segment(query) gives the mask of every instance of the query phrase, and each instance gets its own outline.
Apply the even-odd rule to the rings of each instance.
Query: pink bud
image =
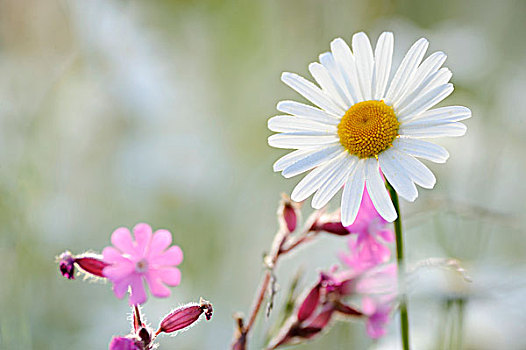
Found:
[[[96,276],[105,278],[102,272],[103,269],[109,265],[109,264],[105,262],[100,259],[93,257],[86,256],[80,257],[75,259],[75,263],[83,270],[88,273]]]
[[[75,269],[76,264],[82,271],[95,276],[104,278],[105,277],[102,273],[103,268],[109,265],[100,258],[95,255],[81,255],[73,256],[68,250],[60,255],[59,260],[59,268],[63,276],[69,279],[74,279]]]
[[[318,305],[320,300],[320,288],[321,286],[319,282],[316,286],[314,286],[308,294],[299,308],[297,314],[297,318],[299,322],[303,322],[310,317]]]
[[[283,194],[278,211],[278,219],[281,225],[287,228],[288,232],[294,232],[297,226],[298,218],[300,213],[299,210],[299,206],[297,203],[293,203],[287,195]]]
[[[333,234],[337,235],[342,236],[348,235],[350,232],[343,226],[341,222],[337,221],[335,222],[316,222],[311,229],[313,231],[322,231]]]
[[[159,329],[156,333],[156,335],[162,332],[171,333],[188,327],[197,321],[203,313],[204,313],[207,320],[210,320],[213,310],[212,305],[205,300],[201,299],[200,305],[192,304],[181,307],[177,309],[165,317],[162,321]]]

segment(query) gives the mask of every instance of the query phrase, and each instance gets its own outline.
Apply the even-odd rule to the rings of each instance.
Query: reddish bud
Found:
[[[60,255],[59,260],[59,267],[61,274],[65,277],[69,279],[74,279],[75,271],[75,265],[88,274],[103,278],[105,277],[102,272],[105,267],[109,265],[100,258],[94,255],[83,255],[73,256],[68,250]]]
[[[300,214],[299,208],[298,204],[291,201],[287,195],[283,194],[278,211],[278,219],[281,225],[287,228],[288,232],[294,232],[297,226],[298,218]]]
[[[350,232],[343,226],[341,222],[335,221],[337,222],[316,222],[311,229],[313,231],[323,231],[328,233],[337,235],[342,236],[348,235]]]
[[[105,278],[102,272],[104,268],[108,266],[109,264],[105,262],[100,259],[93,257],[86,256],[84,257],[80,257],[75,259],[75,263],[83,270],[88,273],[96,276]]]
[[[310,317],[318,305],[320,300],[320,289],[321,285],[319,283],[315,286],[314,286],[305,298],[303,302],[299,308],[297,314],[297,318],[299,322],[303,322]]]
[[[198,320],[203,313],[208,321],[212,316],[213,310],[212,305],[205,300],[201,299],[200,305],[193,304],[187,305],[179,308],[172,312],[163,319],[161,323],[160,327],[156,334],[163,332],[170,333],[186,328],[190,326]]]

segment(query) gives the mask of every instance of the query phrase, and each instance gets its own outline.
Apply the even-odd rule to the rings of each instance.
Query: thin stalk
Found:
[[[405,290],[405,273],[404,252],[403,235],[399,202],[397,193],[391,185],[387,181],[387,186],[391,196],[391,198],[397,214],[397,218],[394,222],[395,233],[396,237],[396,244],[399,288],[400,310],[400,329],[403,348],[405,350],[410,350],[409,333],[409,323],[407,305],[407,298]]]

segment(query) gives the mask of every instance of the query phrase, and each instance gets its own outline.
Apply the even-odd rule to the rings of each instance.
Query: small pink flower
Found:
[[[380,303],[371,298],[363,298],[362,303],[362,309],[363,313],[367,315],[366,328],[367,333],[372,339],[377,339],[385,335],[387,331],[386,328],[389,322],[390,314],[393,307],[392,302],[384,302]]]
[[[352,225],[345,227],[349,232],[357,234],[357,239],[353,238],[349,239],[349,243],[350,254],[341,254],[342,261],[357,272],[363,271],[380,264],[388,261],[390,257],[390,249],[382,242],[392,242],[394,239],[394,234],[391,230],[387,228],[388,222],[379,215],[374,206],[366,189],[364,189],[361,205],[356,219]]]
[[[114,337],[110,343],[109,346],[109,350],[142,350],[145,348],[144,347],[139,340],[131,339],[133,338],[123,337]]]
[[[182,250],[177,246],[169,247],[172,241],[171,233],[166,230],[157,230],[152,236],[152,230],[149,225],[142,223],[136,225],[133,230],[135,238],[135,242],[128,229],[123,227],[114,231],[111,237],[111,241],[114,247],[106,247],[103,251],[103,260],[111,265],[104,268],[103,273],[113,284],[114,294],[121,299],[131,287],[131,293],[129,301],[130,306],[144,303],[147,299],[143,279],[146,281],[152,294],[157,297],[168,297],[172,292],[164,285],[176,286],[180,283],[181,275],[179,269],[174,266],[181,264],[183,257]]]

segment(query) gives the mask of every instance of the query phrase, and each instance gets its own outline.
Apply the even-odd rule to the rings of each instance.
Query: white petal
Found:
[[[372,76],[374,65],[374,61],[373,52],[369,38],[365,33],[360,32],[353,35],[352,42],[352,48],[354,55],[358,77],[363,98],[366,100],[371,100],[372,98],[371,88]]]
[[[390,222],[394,221],[398,216],[390,198],[384,182],[380,175],[378,161],[374,158],[368,158],[365,162],[365,169],[366,187],[374,206],[380,215],[386,220]]]
[[[345,80],[348,91],[352,97],[355,103],[363,101],[363,99],[358,79],[354,57],[349,47],[342,38],[337,38],[332,41],[330,45],[334,58],[340,69]]]
[[[439,145],[429,142],[421,140],[409,138],[397,138],[393,143],[393,147],[402,152],[404,152],[415,157],[426,159],[432,161],[436,163],[443,163],[449,158],[449,154],[446,149]]]
[[[408,136],[412,138],[427,138],[450,137],[454,137],[463,136],[466,132],[467,128],[464,124],[457,122],[448,123],[428,126],[423,125],[401,126],[399,131],[400,135],[404,135]]]
[[[372,89],[373,97],[376,101],[384,98],[388,81],[390,75],[394,42],[394,37],[392,32],[384,32],[379,37],[375,51],[375,64],[373,76]]]
[[[343,186],[347,178],[353,167],[354,162],[356,161],[354,157],[348,155],[342,159],[338,167],[334,172],[322,185],[318,190],[314,196],[312,202],[312,207],[315,209],[319,209],[325,206]]]
[[[382,172],[386,178],[400,196],[407,200],[412,202],[417,198],[418,194],[416,187],[413,182],[399,163],[395,156],[393,147],[379,154],[379,161]]]
[[[340,69],[333,57],[332,53],[327,52],[319,55],[320,62],[328,71],[336,86],[341,97],[345,103],[347,109],[354,104],[352,97],[348,91],[345,80],[343,77]]]
[[[316,62],[309,65],[309,70],[311,74],[318,84],[326,93],[331,99],[335,103],[341,108],[345,110],[349,108],[348,104],[341,98],[346,96],[345,95],[334,82],[331,76],[327,70],[322,64]]]
[[[334,143],[339,142],[339,138],[334,135],[321,135],[317,134],[297,133],[282,133],[273,135],[268,138],[268,144],[273,147],[280,148],[290,149],[294,149],[311,148]]]
[[[433,173],[421,162],[415,158],[403,152],[400,152],[396,150],[393,150],[393,153],[398,162],[404,169],[413,181],[420,186],[428,189],[432,189],[436,183],[436,179]]]
[[[327,95],[327,94],[320,89],[309,81],[296,74],[286,72],[282,74],[282,81],[314,104],[327,111],[335,115],[343,115],[345,111],[340,107],[335,104]]]
[[[355,166],[348,178],[343,191],[341,206],[341,218],[343,226],[348,226],[354,223],[361,204],[365,182],[364,166],[365,160],[358,160],[355,164]]]
[[[320,109],[301,103],[294,101],[280,101],[277,106],[277,109],[281,112],[303,117],[318,122],[336,125],[340,123],[341,116],[337,116],[329,113]]]
[[[413,102],[422,98],[431,90],[442,86],[448,82],[452,75],[450,71],[446,68],[432,74],[422,81],[420,85],[416,87],[412,93],[408,94],[399,102],[393,105],[396,110],[403,110]],[[414,114],[401,114],[399,120],[407,120],[413,118],[419,114],[412,113]]]
[[[335,158],[330,161],[323,164],[319,166],[313,170],[302,179],[296,186],[292,192],[291,199],[297,202],[303,201],[320,188],[320,187],[332,174],[340,163],[340,161],[348,154],[343,154]]]
[[[398,101],[404,100],[407,96],[411,94],[430,76],[436,72],[442,65],[445,61],[447,57],[443,52],[435,52],[426,59],[418,68],[412,79],[408,83],[403,94],[399,98],[398,100],[393,102],[393,104],[398,104]]]
[[[273,170],[276,172],[281,171],[293,164],[309,155],[319,151],[319,149],[302,149],[291,152],[285,155],[276,161],[273,165]]]
[[[327,147],[310,154],[290,165],[283,170],[282,174],[285,178],[289,178],[295,176],[311,169],[321,164],[330,160],[335,157],[339,154],[344,152],[344,148],[338,144],[333,146]]]
[[[435,74],[431,76],[433,77],[427,77],[431,80],[428,82],[426,82],[424,89],[420,92],[419,96],[426,93],[431,90],[437,87],[448,83],[450,80],[452,76],[452,72],[447,68],[442,68]]]
[[[412,78],[426,51],[429,43],[426,39],[422,38],[413,44],[402,61],[392,80],[385,99],[387,104],[392,105],[393,101],[396,101],[403,92],[408,81]]]
[[[471,117],[471,111],[469,108],[462,106],[448,106],[429,110],[420,114],[411,120],[411,122],[415,121],[430,122],[441,121],[445,123],[448,122],[456,122],[461,121],[467,119]],[[408,122],[402,124],[406,125]]]
[[[444,99],[452,93],[454,89],[452,84],[446,84],[437,87],[414,100],[404,108],[395,112],[400,120],[409,119],[413,115],[417,115],[423,112],[432,107]]]
[[[411,120],[406,122],[402,122],[400,128],[403,129],[411,130],[425,128],[429,128],[437,126],[455,124],[462,124],[455,121],[450,120],[458,117],[455,117],[450,119],[446,118],[441,119],[435,117],[433,118],[421,117],[422,113],[418,118],[411,119]],[[465,113],[464,111],[461,117],[464,117]]]
[[[277,116],[273,117],[268,120],[268,127],[271,131],[278,132],[285,132],[308,131],[323,132],[329,134],[337,134],[337,128],[335,125],[331,125],[319,123],[302,117],[296,116],[291,116],[285,115],[283,116]]]

